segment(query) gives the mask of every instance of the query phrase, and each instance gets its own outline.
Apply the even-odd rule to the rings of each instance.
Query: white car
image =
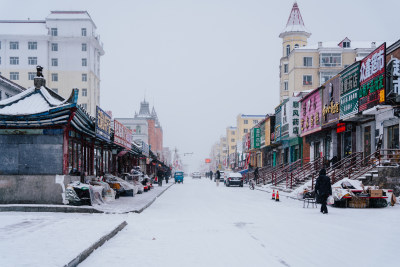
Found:
[[[192,174],[192,178],[201,178],[201,173],[199,172],[193,172]]]

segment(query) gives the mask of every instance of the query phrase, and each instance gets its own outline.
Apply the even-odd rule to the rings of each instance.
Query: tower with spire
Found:
[[[280,62],[280,101],[290,96],[289,95],[289,82],[295,82],[293,81],[289,81],[289,57],[292,51],[297,48],[302,47],[307,45],[308,39],[311,35],[310,31],[306,28],[297,3],[295,0],[286,25],[286,26],[279,36],[282,40],[282,56]]]

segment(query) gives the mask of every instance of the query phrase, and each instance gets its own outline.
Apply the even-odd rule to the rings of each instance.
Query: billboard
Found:
[[[386,43],[384,43],[361,61],[360,76],[360,87],[358,95],[359,97],[359,112],[369,109],[377,105],[385,102],[385,86],[386,80],[385,76],[386,70],[386,57]]]
[[[339,102],[340,76],[338,75],[333,78],[327,81],[322,87],[322,122],[322,126],[328,127],[333,125],[337,123],[339,119],[339,106],[340,106]]]
[[[131,149],[132,141],[132,130],[129,129],[124,126],[123,124],[116,120],[114,120],[114,143],[115,143],[124,147],[128,149]]]
[[[100,108],[101,107],[96,106],[96,136],[105,140],[108,141],[110,140],[111,130],[111,117],[104,111]]]
[[[344,119],[348,118],[358,113],[358,100],[359,100],[358,96],[360,76],[360,62],[357,62],[345,69],[340,75],[340,113],[339,118]]]

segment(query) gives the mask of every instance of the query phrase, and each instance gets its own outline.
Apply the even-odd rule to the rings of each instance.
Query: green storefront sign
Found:
[[[261,138],[261,129],[259,128],[253,128],[251,131],[251,149],[258,148],[260,148]]]
[[[340,95],[341,93],[340,102],[340,119],[344,119],[349,117],[357,113],[358,113],[358,103],[359,97],[358,92],[360,85],[359,81],[360,75],[360,62],[357,62],[344,70],[340,75]]]

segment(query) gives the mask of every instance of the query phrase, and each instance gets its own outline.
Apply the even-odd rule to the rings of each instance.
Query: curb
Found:
[[[0,212],[8,212],[12,211],[21,212],[53,212],[74,213],[103,213],[103,212],[93,208],[79,208],[71,206],[60,207],[60,206],[56,207],[46,206],[16,206],[10,205],[12,206],[0,206]]]
[[[124,221],[111,232],[108,234],[102,237],[88,248],[82,252],[76,257],[71,261],[67,264],[63,266],[65,267],[73,267],[77,266],[81,263],[95,250],[102,246],[104,243],[112,238],[127,225],[127,221]]]
[[[161,192],[151,201],[143,207],[141,209],[132,211],[131,212],[135,213],[139,213],[139,214],[149,207],[155,202],[158,197],[159,197],[170,188],[175,184],[171,184],[171,185],[166,188],[166,189]]]

